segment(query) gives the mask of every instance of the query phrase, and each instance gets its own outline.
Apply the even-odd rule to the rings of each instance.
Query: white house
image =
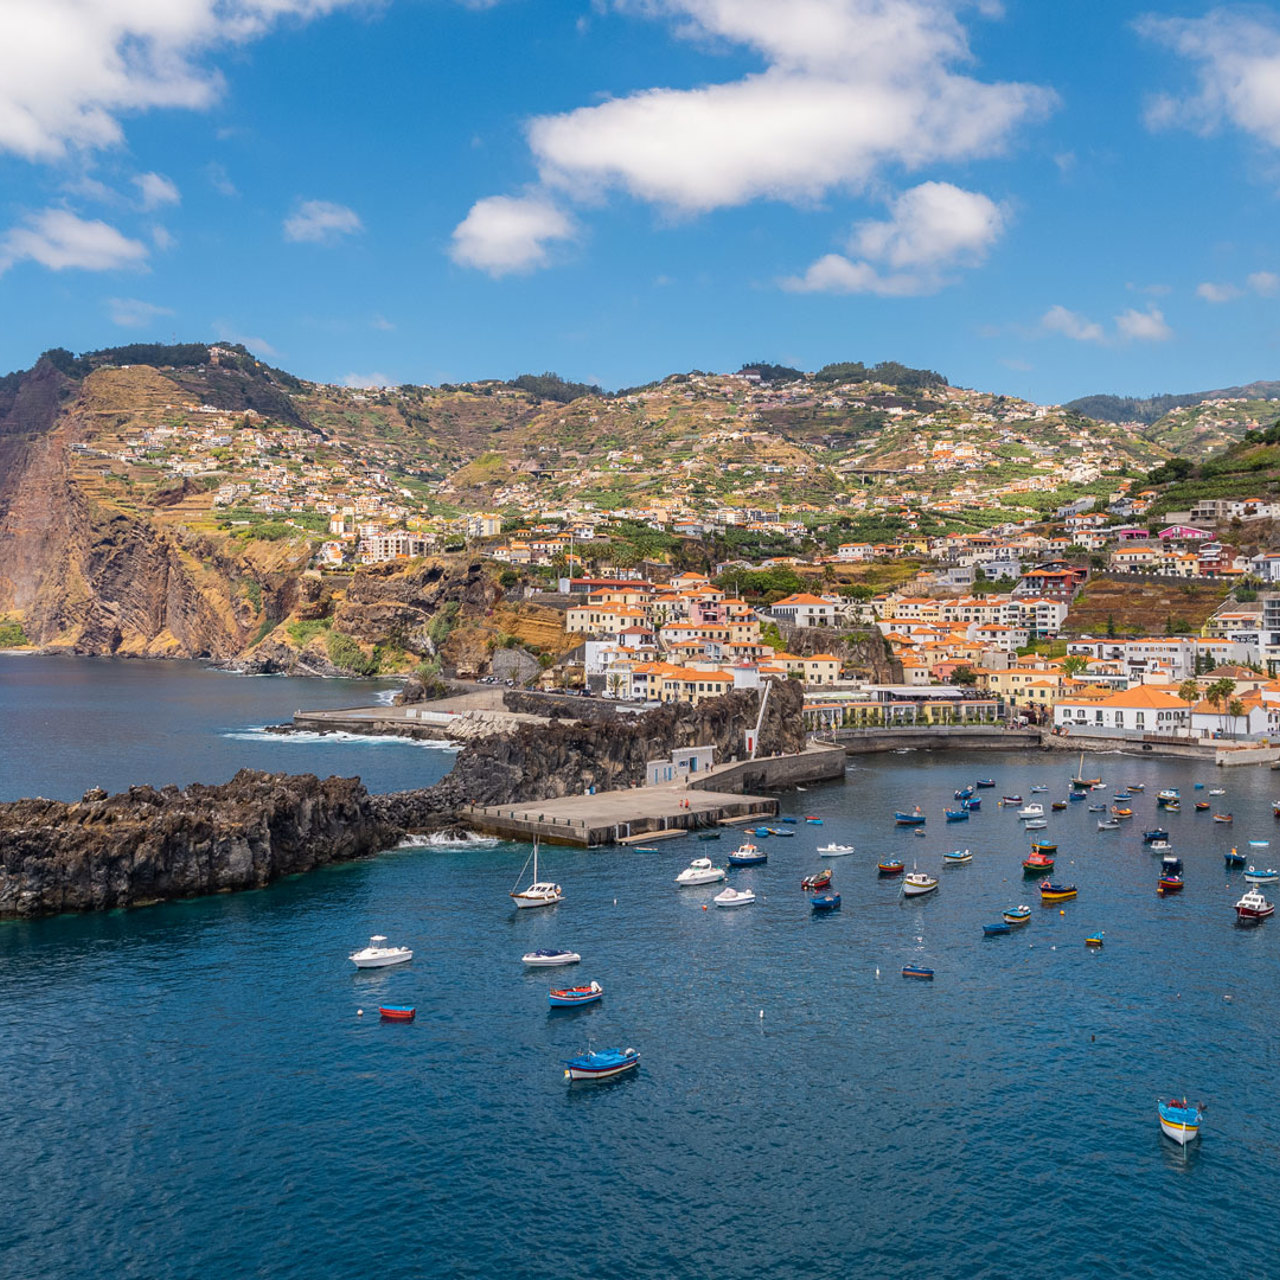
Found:
[[[1100,698],[1061,698],[1054,707],[1054,725],[1072,733],[1141,738],[1149,734],[1185,737],[1189,734],[1191,713],[1188,704],[1160,686],[1141,685]]]

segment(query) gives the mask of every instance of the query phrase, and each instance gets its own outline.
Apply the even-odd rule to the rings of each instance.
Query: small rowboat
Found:
[[[995,780],[991,779],[977,779],[975,786],[979,789],[990,789],[996,786]]]
[[[786,838],[794,838],[796,833],[789,829],[781,827],[768,827],[769,834],[775,837]]]
[[[1041,900],[1045,903],[1074,899],[1077,895],[1077,887],[1072,884],[1055,884],[1046,879],[1040,885]]]
[[[1049,786],[1045,784],[1038,784],[1040,785],[1035,785],[1030,788],[1030,792],[1033,794],[1042,793],[1047,793],[1049,790]]]
[[[1225,814],[1219,814],[1215,813],[1213,816],[1213,822],[1218,823],[1229,824],[1233,822],[1233,815],[1229,813]]]
[[[1103,804],[1098,804],[1096,805],[1091,805],[1087,806],[1087,811],[1095,813],[1105,813],[1107,809],[1107,806]]]
[[[398,1005],[379,1006],[379,1013],[384,1020],[397,1021],[410,1021],[414,1019],[416,1012],[416,1006]]]
[[[1270,846],[1270,841],[1266,840],[1250,840],[1248,843],[1251,848],[1266,848]]]
[[[1113,799],[1118,800],[1123,800],[1131,798],[1131,792],[1127,790],[1118,790],[1113,793]]]
[[[974,794],[974,787],[966,787],[958,789],[954,792],[954,799],[961,801],[971,798]]]
[[[699,841],[718,841],[721,837],[721,833],[717,831],[712,832],[705,832],[699,833],[697,837]]]
[[[841,895],[835,891],[814,896],[810,900],[812,911],[820,913],[834,911],[841,906]]]
[[[1033,842],[1031,848],[1033,853],[1044,854],[1055,854],[1058,850],[1058,846],[1056,843],[1042,842]]]
[[[956,866],[969,864],[973,859],[973,854],[969,849],[957,850],[943,854],[943,861],[944,865]]]
[[[827,888],[832,883],[832,871],[828,868],[817,873],[804,877],[801,883],[803,889],[810,890],[819,890]]]
[[[1143,841],[1147,844],[1151,844],[1159,840],[1167,841],[1169,837],[1169,831],[1162,829],[1151,829],[1143,832]]]
[[[1280,873],[1273,869],[1260,870],[1250,866],[1243,875],[1246,882],[1254,884],[1270,883],[1280,880]]]
[[[890,877],[902,874],[905,869],[904,861],[897,860],[878,862],[878,874],[882,877]]]
[[[1015,926],[1029,923],[1032,912],[1030,906],[1023,904],[1015,908],[1007,909],[1002,913],[1003,922]]]
[[[1189,1107],[1185,1098],[1180,1103],[1175,1099],[1167,1103],[1158,1100],[1158,1111],[1162,1132],[1168,1137],[1184,1147],[1198,1136],[1203,1114],[1202,1106]]]
[[[917,808],[911,813],[895,811],[894,817],[897,825],[910,826],[917,826],[925,824],[926,820],[926,816]]]
[[[1141,793],[1145,791],[1145,784],[1132,782],[1126,785],[1128,790],[1135,793]]]
[[[1177,875],[1162,875],[1158,883],[1158,894],[1163,895],[1181,892],[1184,886],[1182,878]]]
[[[625,1050],[614,1048],[586,1052],[565,1062],[565,1078],[571,1081],[596,1081],[611,1078],[638,1067],[640,1059],[637,1051],[629,1047]]]
[[[968,809],[952,810],[948,809],[944,811],[945,813],[945,820],[949,823],[959,822],[968,820],[970,815]]]
[[[592,980],[590,985],[551,990],[548,995],[549,1005],[554,1008],[575,1007],[594,1003],[600,1001],[604,993],[602,985]]]
[[[984,936],[996,936],[1011,933],[1013,928],[1009,923],[1000,922],[1002,923],[984,924],[982,927]]]
[[[1209,811],[1211,807],[1208,801],[1197,801],[1194,806],[1195,812],[1200,812]]]
[[[934,979],[934,970],[922,966],[912,965],[907,965],[902,968],[902,977],[907,978],[930,980]]]
[[[1118,806],[1113,805],[1111,809],[1112,816],[1119,818],[1131,818],[1133,815],[1133,811],[1131,808]]]
[[[1087,797],[1086,793],[1078,791],[1073,791],[1067,796],[1068,801],[1075,802],[1083,802]]]
[[[784,816],[779,820],[785,824],[791,824],[793,825],[798,823],[798,819],[793,816]]]
[[[1042,818],[1025,820],[1024,827],[1024,831],[1040,830],[1047,829],[1048,823],[1046,819]]]
[[[1054,811],[1061,811],[1067,809],[1067,802],[1063,801],[1056,801],[1051,803],[1051,809]]]
[[[1003,805],[1020,805],[1023,801],[1022,795],[1007,795],[1002,797],[1000,803]]]
[[[1103,947],[1103,933],[1098,934],[1086,937],[1085,942],[1086,947],[1090,948],[1099,949]]]
[[[962,801],[962,807],[970,812],[980,811],[982,802],[980,797],[972,797]]]
[[[1229,867],[1246,865],[1247,858],[1245,854],[1240,853],[1234,846],[1230,851],[1224,854],[1224,863]]]
[[[580,954],[572,951],[556,949],[540,949],[523,955],[522,960],[525,965],[547,967],[579,963],[581,959]]]
[[[1097,822],[1097,828],[1099,831],[1110,830],[1119,830],[1121,825],[1117,820],[1109,819]]]
[[[1180,812],[1180,801],[1174,800],[1166,803],[1164,807],[1168,812]]]
[[[1213,788],[1208,791],[1209,796],[1218,796],[1227,794],[1225,788]]]

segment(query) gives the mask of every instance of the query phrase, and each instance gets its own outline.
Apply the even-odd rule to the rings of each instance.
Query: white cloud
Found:
[[[301,203],[296,210],[283,224],[285,238],[291,242],[320,244],[330,246],[337,243],[344,236],[357,233],[363,229],[363,224],[355,211],[343,205],[326,201],[312,200]]]
[[[226,197],[235,197],[239,195],[239,191],[228,174],[225,166],[217,162],[210,162],[205,168],[205,173],[212,187],[217,193]]]
[[[29,216],[25,226],[13,228],[0,240],[0,272],[19,261],[33,260],[53,270],[73,268],[98,271],[141,266],[149,252],[142,242],[128,238],[115,228],[102,221],[82,219],[67,210],[47,209]]]
[[[174,315],[174,310],[136,299],[120,298],[110,298],[107,303],[109,317],[113,323],[121,327],[138,328],[144,327],[161,317]]]
[[[1227,283],[1204,282],[1197,286],[1196,295],[1203,300],[1215,304],[1230,302],[1240,297],[1242,292],[1237,286]]]
[[[342,386],[354,389],[373,389],[386,387],[391,385],[391,380],[384,373],[377,372],[369,374],[348,373],[342,380]]]
[[[513,272],[527,271],[548,264],[548,243],[570,240],[575,236],[575,228],[570,218],[542,196],[533,195],[525,197],[490,197],[477,202],[453,232],[451,256],[459,264],[483,270],[496,277]]]
[[[163,252],[174,248],[177,243],[176,237],[164,226],[157,224],[151,228],[152,241],[157,249]]]
[[[544,188],[580,200],[593,200],[614,189],[680,214],[693,215],[761,199],[808,204],[834,191],[866,192],[888,168],[909,170],[994,156],[1007,148],[1017,127],[1048,112],[1057,100],[1051,91],[1032,84],[985,82],[956,69],[971,57],[959,11],[970,7],[993,14],[996,6],[984,0],[751,0],[612,0],[616,8],[672,22],[679,36],[747,48],[764,61],[764,69],[730,82],[680,89],[658,87],[529,122],[529,142]]]
[[[375,314],[370,322],[371,327],[377,330],[387,332],[396,330],[396,325],[381,314]]]
[[[176,184],[169,178],[154,172],[150,172],[134,176],[133,183],[138,188],[141,205],[144,211],[150,211],[164,205],[180,203],[181,196]]]
[[[1008,216],[1002,208],[985,195],[964,190],[947,183],[927,182],[907,191],[892,201],[889,219],[864,221],[855,227],[846,248],[857,260],[831,253],[811,265],[802,277],[783,280],[783,287],[795,292],[875,293],[884,296],[903,296],[933,293],[951,282],[946,269],[979,263],[1003,231]]]
[[[242,333],[234,326],[222,321],[216,321],[213,326],[214,334],[219,340],[244,346],[259,357],[277,358],[281,353],[273,345],[263,338]]]
[[[1271,146],[1280,148],[1280,27],[1275,18],[1261,11],[1218,8],[1201,18],[1144,17],[1136,23],[1140,34],[1167,47],[1196,64],[1197,91],[1183,97],[1164,93],[1148,100],[1146,122],[1153,128],[1184,126],[1205,134],[1229,123]]]
[[[1048,332],[1059,334],[1076,341],[1103,342],[1105,338],[1103,326],[1059,304],[1051,307],[1042,317],[1040,323],[1042,329]]]
[[[91,148],[118,144],[122,140],[121,116],[155,108],[203,109],[218,99],[224,86],[220,74],[205,63],[209,54],[218,48],[243,44],[261,36],[284,19],[309,20],[362,0],[3,0],[3,41],[0,45],[0,148],[33,160],[57,159],[70,147]]]
[[[1152,306],[1145,312],[1129,309],[1114,318],[1118,332],[1123,338],[1134,341],[1144,341],[1159,342],[1168,340],[1173,337],[1173,330],[1168,326],[1160,309]]]
[[[1247,286],[1257,295],[1270,298],[1280,292],[1280,275],[1265,271],[1261,271],[1250,274],[1247,279]]]

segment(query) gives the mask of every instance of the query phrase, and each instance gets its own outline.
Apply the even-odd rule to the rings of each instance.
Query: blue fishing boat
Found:
[[[760,838],[768,838],[771,834],[771,830],[767,827],[758,827],[754,828],[746,828],[747,833]]]
[[[956,822],[967,821],[969,817],[969,811],[967,808],[958,810],[945,810],[945,818],[948,823]]]
[[[1203,1117],[1203,1105],[1189,1106],[1185,1098],[1180,1103],[1175,1099],[1167,1103],[1158,1099],[1158,1110],[1162,1133],[1183,1147],[1198,1136]]]
[[[589,985],[549,990],[548,1003],[553,1008],[562,1008],[575,1007],[595,1003],[601,1000],[604,992],[602,985],[593,980]]]
[[[902,968],[901,973],[904,978],[909,978],[931,980],[934,978],[934,971],[930,968],[914,965],[907,965]]]
[[[810,900],[812,911],[817,912],[828,912],[838,909],[842,903],[840,893],[830,892],[813,896]]]
[[[784,816],[779,820],[785,824],[796,824],[799,820],[793,816]]]
[[[780,828],[768,828],[769,832],[772,836],[782,838],[794,838],[796,833],[788,829]]]
[[[964,800],[962,804],[965,809],[971,812],[980,810],[982,801],[980,797],[972,797]]]
[[[984,936],[995,936],[1012,933],[1012,925],[1002,922],[1001,923],[985,924],[982,927]]]
[[[1242,867],[1246,865],[1247,860],[1247,856],[1241,853],[1234,847],[1224,854],[1225,865],[1229,867]]]
[[[954,792],[954,799],[959,800],[965,800],[971,798],[974,794],[974,787],[966,787],[958,789]]]
[[[995,780],[991,779],[978,779],[975,784],[977,789],[993,789],[996,785]]]
[[[1002,914],[1004,922],[1011,925],[1021,925],[1029,922],[1032,912],[1030,906],[1024,904],[1014,908],[1006,909]]]
[[[727,861],[729,865],[738,867],[759,865],[767,862],[768,854],[749,842],[745,842],[732,852],[728,854]]]
[[[1119,800],[1132,798],[1132,793],[1127,790],[1120,790],[1113,793],[1113,798]]]
[[[595,1051],[591,1050],[565,1061],[565,1078],[571,1081],[587,1080],[592,1081],[608,1079],[638,1067],[640,1058],[636,1050],[629,1047],[625,1049],[612,1048]]]
[[[1077,802],[1087,800],[1087,793],[1085,792],[1073,790],[1068,794],[1068,800],[1072,802]]]
[[[1169,837],[1169,832],[1164,829],[1151,829],[1143,832],[1143,843],[1150,844],[1160,840],[1168,841]]]
[[[1198,782],[1194,784],[1194,790],[1204,790],[1204,782]]]
[[[909,826],[917,826],[926,824],[926,817],[918,807],[911,813],[896,811],[894,815],[895,821],[898,825]]]

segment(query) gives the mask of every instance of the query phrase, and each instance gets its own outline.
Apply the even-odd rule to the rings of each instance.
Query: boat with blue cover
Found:
[[[841,904],[841,895],[837,892],[828,892],[816,895],[810,898],[811,909],[815,912],[828,912],[838,909]]]
[[[602,985],[593,980],[589,985],[585,985],[559,989],[550,989],[548,996],[548,1003],[553,1008],[577,1007],[598,1002],[602,999],[604,992]]]
[[[943,861],[944,865],[965,865],[972,862],[974,854],[968,849],[956,850],[943,854]]]
[[[904,978],[908,978],[930,980],[934,979],[934,970],[923,966],[913,965],[904,965],[901,971]]]
[[[783,816],[779,820],[785,824],[797,824],[798,820],[795,816]]]
[[[633,1048],[624,1049],[614,1048],[591,1050],[565,1061],[565,1078],[571,1081],[598,1081],[614,1077],[639,1067],[640,1054]]]
[[[910,813],[899,811],[895,811],[894,815],[895,821],[898,825],[909,826],[917,826],[926,824],[926,816],[918,807]]]
[[[982,802],[980,796],[963,799],[962,804],[963,808],[969,811],[980,811]]]
[[[1198,1137],[1203,1118],[1203,1107],[1199,1104],[1193,1107],[1189,1105],[1185,1097],[1180,1102],[1176,1099],[1166,1102],[1159,1100],[1157,1104],[1161,1128],[1165,1136],[1184,1146]]]
[[[1270,868],[1260,870],[1250,865],[1244,874],[1245,881],[1252,884],[1273,883],[1280,879],[1280,872]]]
[[[1169,837],[1169,831],[1165,829],[1157,829],[1144,830],[1143,835],[1143,842],[1147,844],[1151,844],[1157,841],[1168,841]]]
[[[756,836],[758,838],[766,838],[770,836],[771,832],[768,827],[757,827],[755,828],[746,828],[747,834]]]
[[[1003,922],[1014,926],[1026,924],[1030,921],[1032,910],[1030,906],[1023,904],[1014,908],[1006,909],[1002,914]]]
[[[1073,791],[1068,795],[1068,800],[1073,802],[1078,801],[1083,801],[1087,799],[1087,793],[1078,791]]]
[[[1012,926],[1004,922],[999,923],[985,924],[982,927],[984,936],[994,936],[1006,934],[1012,932]]]
[[[805,824],[812,825],[823,825],[824,821],[821,817],[810,815],[804,818]]]
[[[952,810],[948,809],[944,811],[946,822],[951,823],[965,821],[969,820],[969,813],[968,809]]]
[[[1132,799],[1132,793],[1128,790],[1119,790],[1113,793],[1113,798],[1117,800]]]

